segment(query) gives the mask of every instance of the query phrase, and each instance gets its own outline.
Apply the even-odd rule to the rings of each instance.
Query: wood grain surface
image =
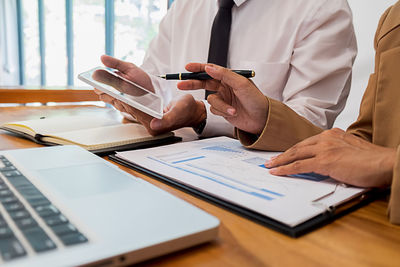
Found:
[[[155,185],[219,218],[221,222],[218,239],[210,243],[191,248],[142,263],[143,266],[400,266],[400,226],[396,226],[389,223],[386,215],[387,199],[380,199],[298,239],[288,237],[230,212],[215,205],[178,190],[161,182],[121,166],[120,168]],[[118,112],[111,109],[89,106],[26,107],[6,107],[0,108],[0,123],[44,117],[50,117],[64,115],[88,115],[110,117],[122,119]],[[30,141],[25,140],[0,130],[0,150],[11,149],[17,149],[40,146]],[[186,140],[191,138],[187,135]]]
[[[0,103],[29,103],[38,102],[42,103],[55,102],[69,102],[92,101],[99,101],[98,97],[93,90],[75,89],[14,89],[0,88]]]

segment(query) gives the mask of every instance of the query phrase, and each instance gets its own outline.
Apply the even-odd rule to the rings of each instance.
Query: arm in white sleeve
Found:
[[[298,114],[322,129],[330,128],[336,118],[343,109],[350,89],[352,67],[357,51],[356,41],[352,21],[352,14],[346,0],[321,0],[312,12],[303,20],[298,29],[294,45],[286,80],[283,85],[281,101]],[[232,129],[227,126],[227,122],[223,118],[212,114],[207,108],[207,124],[201,136],[232,135]],[[264,92],[268,97],[268,88],[258,88]]]
[[[324,129],[332,127],[335,119],[344,108],[350,87],[352,67],[357,51],[357,47],[352,20],[352,14],[346,0],[325,0],[315,12],[306,19],[299,30],[295,46],[291,60],[287,83],[283,91],[282,99],[284,103],[296,112],[307,119],[315,125]]]
[[[161,21],[159,27],[159,31],[155,38],[151,41],[145,55],[141,68],[149,74],[154,88],[156,93],[162,96],[164,100],[164,105],[168,104],[171,100],[173,95],[173,91],[176,90],[176,83],[169,81],[164,80],[156,76],[167,73],[170,67],[171,33],[173,25],[173,16],[175,8],[175,2],[170,8],[167,13]]]

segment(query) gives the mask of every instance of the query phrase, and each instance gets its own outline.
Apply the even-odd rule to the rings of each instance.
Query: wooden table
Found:
[[[396,226],[389,223],[386,214],[387,200],[383,199],[374,202],[319,229],[297,239],[293,239],[236,215],[228,211],[171,187],[127,168],[120,166],[120,168],[157,186],[219,218],[221,222],[218,239],[216,241],[145,262],[143,266],[400,266],[400,226]],[[21,107],[0,107],[0,124],[5,122],[63,115],[88,115],[121,118],[114,110],[92,106],[44,107]],[[25,148],[40,146],[27,140],[0,131],[0,150]]]

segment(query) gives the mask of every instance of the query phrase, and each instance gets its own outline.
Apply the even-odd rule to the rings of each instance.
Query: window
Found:
[[[159,22],[165,14],[172,1],[161,0],[16,0],[17,17],[19,33],[18,43],[19,49],[19,66],[20,74],[19,81],[20,85],[36,86],[40,85],[45,86],[79,86],[85,85],[76,78],[77,74],[101,64],[99,56],[105,53],[140,65],[142,61],[150,40],[157,34]]]

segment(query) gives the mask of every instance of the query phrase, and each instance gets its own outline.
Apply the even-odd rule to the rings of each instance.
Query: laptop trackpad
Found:
[[[89,197],[87,196],[123,190],[129,187],[135,180],[124,175],[117,170],[105,164],[99,163],[94,164],[80,165],[47,169],[37,170],[39,181],[51,189],[60,193],[66,198]]]

